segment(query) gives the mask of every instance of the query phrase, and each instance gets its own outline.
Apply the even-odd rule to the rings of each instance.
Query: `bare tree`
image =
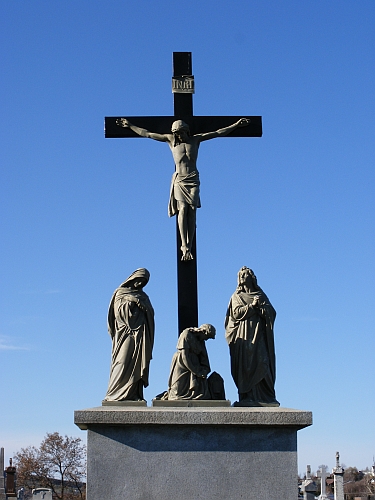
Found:
[[[38,487],[46,487],[52,489],[54,498],[61,500],[85,499],[85,486],[83,482],[85,478],[86,460],[86,448],[81,439],[66,436],[64,437],[57,432],[49,434],[48,432],[38,449],[31,446],[22,449],[16,454],[14,458],[17,469],[17,479],[18,487],[23,486],[26,491]]]
[[[344,486],[345,498],[348,500],[352,500],[356,497],[362,496],[367,498],[370,494],[372,496],[375,492],[375,479],[371,473],[365,473],[359,470],[355,467],[350,467],[345,470],[344,477]]]

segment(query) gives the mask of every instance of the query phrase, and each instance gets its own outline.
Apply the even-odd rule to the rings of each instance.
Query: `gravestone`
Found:
[[[311,477],[311,466],[307,464],[306,479],[302,482],[302,486],[301,489],[303,493],[304,497],[304,500],[313,500],[315,499],[315,495],[317,488],[317,486],[315,482]]]
[[[32,490],[32,499],[35,500],[52,500],[52,489],[46,488],[37,488]]]
[[[0,449],[0,500],[6,500],[5,489],[5,485],[4,466],[4,449],[2,446]]]
[[[336,465],[333,469],[332,472],[334,475],[334,500],[344,500],[344,486],[343,488],[344,483],[343,479],[344,471],[343,467],[341,466],[339,461],[340,457],[339,452],[336,452]]]
[[[10,458],[10,465],[5,469],[6,477],[6,495],[7,499],[10,498],[15,498],[17,497],[15,489],[15,483],[16,467],[14,467],[12,462],[12,458]]]
[[[318,498],[320,500],[328,500],[328,498],[326,494],[326,485],[327,473],[328,467],[325,465],[320,465],[317,474],[321,479],[321,493]]]

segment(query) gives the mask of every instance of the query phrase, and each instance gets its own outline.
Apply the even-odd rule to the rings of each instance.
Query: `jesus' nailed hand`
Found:
[[[191,251],[196,225],[196,209],[201,206],[200,201],[199,188],[200,184],[198,171],[196,165],[200,143],[207,140],[227,135],[238,127],[249,126],[250,120],[246,118],[242,118],[232,125],[212,132],[190,135],[189,126],[180,119],[172,123],[171,133],[161,134],[152,132],[134,125],[125,118],[116,119],[117,126],[128,128],[140,136],[167,143],[171,149],[176,168],[175,172],[172,178],[171,191],[168,210],[169,216],[178,215],[178,225],[181,238],[181,246],[182,256],[181,260],[186,261],[193,259]]]

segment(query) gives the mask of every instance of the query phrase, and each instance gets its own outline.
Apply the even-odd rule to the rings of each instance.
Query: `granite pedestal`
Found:
[[[297,478],[297,431],[312,424],[312,412],[281,408],[270,408],[154,407],[150,408],[134,407],[104,407],[75,411],[75,422],[80,428],[88,431],[87,500],[199,500],[229,500],[242,499],[265,500],[296,500],[298,495]]]

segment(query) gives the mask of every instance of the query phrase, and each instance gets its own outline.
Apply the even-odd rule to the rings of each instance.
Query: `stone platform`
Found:
[[[240,499],[263,500],[297,500],[297,431],[312,424],[312,412],[282,408],[182,407],[117,407],[103,406],[75,412],[75,423],[82,429],[88,431],[87,500],[167,500],[171,499],[188,500],[231,500]]]

